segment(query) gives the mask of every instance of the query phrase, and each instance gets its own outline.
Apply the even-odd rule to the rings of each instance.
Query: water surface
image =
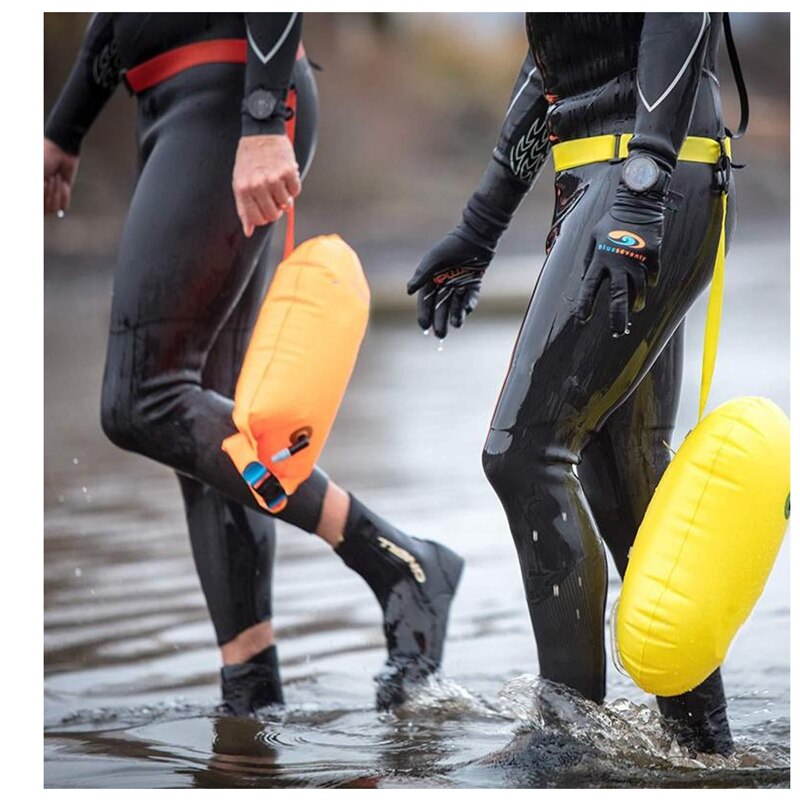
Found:
[[[105,443],[97,419],[110,285],[107,274],[66,274],[50,261],[46,276],[45,403],[45,784],[52,787],[321,786],[437,787],[610,786],[787,786],[789,778],[789,559],[788,536],[764,595],[732,647],[724,671],[737,753],[731,758],[691,759],[659,729],[654,703],[609,664],[608,704],[602,709],[535,680],[536,656],[514,550],[500,506],[480,471],[481,448],[520,317],[479,314],[438,353],[435,341],[422,337],[407,318],[375,316],[348,396],[321,464],[330,475],[409,533],[437,538],[466,555],[467,567],[453,612],[443,680],[433,684],[399,715],[374,712],[371,678],[384,660],[379,611],[367,588],[313,537],[281,526],[274,604],[287,707],[257,720],[228,720],[217,715],[219,658],[193,566],[176,481],[168,470]],[[788,410],[788,284],[786,247],[742,244],[731,259],[719,367],[710,405],[741,393],[764,393]],[[691,316],[680,432],[692,425],[698,387],[702,307]],[[620,584],[612,575],[609,608]],[[771,271],[752,269],[754,263],[778,265]],[[520,260],[518,280],[530,269]]]

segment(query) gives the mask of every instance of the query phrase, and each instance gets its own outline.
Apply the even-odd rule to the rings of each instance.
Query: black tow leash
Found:
[[[736,132],[726,131],[727,135],[734,140],[742,137],[746,131],[749,120],[749,103],[747,90],[733,36],[729,12],[724,12],[723,17],[723,23],[725,39],[730,62],[739,97],[740,111],[740,120]]]

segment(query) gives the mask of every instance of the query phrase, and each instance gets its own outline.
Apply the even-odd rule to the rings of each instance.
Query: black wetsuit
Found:
[[[138,131],[140,168],[117,259],[102,403],[102,426],[110,439],[123,448],[145,455],[178,471],[196,564],[220,645],[271,616],[271,579],[274,544],[274,519],[259,507],[245,482],[220,446],[236,430],[231,418],[234,388],[269,275],[260,259],[271,236],[271,226],[257,227],[251,239],[244,236],[230,185],[240,136],[283,133],[284,121],[258,122],[242,112],[242,96],[260,88],[283,100],[291,81],[297,90],[295,153],[303,174],[310,163],[316,138],[317,94],[308,60],[298,57],[301,14],[271,14],[99,14],[94,17],[74,70],[46,125],[46,134],[68,152],[77,153],[81,139],[118,83],[120,74],[165,51],[204,40],[247,39],[247,62],[195,65],[140,93]],[[423,680],[441,665],[450,604],[461,575],[463,560],[447,547],[403,534],[352,496],[337,556],[365,580],[382,608],[388,659],[376,679],[379,708],[403,703],[410,686]],[[275,649],[271,647],[242,664],[229,664],[221,672],[226,709],[239,715],[282,699]],[[308,532],[316,531],[329,479],[317,468],[290,498],[280,518]]]
[[[724,207],[716,164],[680,162],[676,157],[687,135],[712,139],[713,159],[723,152],[717,143],[724,136],[716,64],[723,15],[694,14],[551,13],[525,15],[530,49],[520,72],[492,159],[457,228],[427,254],[409,283],[408,292],[418,292],[418,323],[444,337],[448,324],[458,327],[475,307],[481,282],[499,239],[556,143],[603,135],[634,134],[627,148],[659,169],[655,187],[638,193],[621,183],[622,158],[563,169],[556,174],[554,219],[546,242],[547,257],[519,335],[483,452],[484,470],[503,504],[515,542],[536,640],[541,674],[600,703],[607,689],[604,638],[607,574],[604,540],[622,576],[629,551],[652,494],[667,465],[681,382],[684,315],[711,279]],[[700,687],[682,697],[658,699],[664,716],[682,721],[693,746],[725,752],[731,747],[721,677],[717,669]],[[648,273],[634,252],[597,256],[604,241],[634,223],[648,236],[632,240],[651,252]],[[735,219],[735,200],[729,183],[728,242]],[[589,298],[594,300],[595,314],[586,313]]]
[[[111,322],[102,401],[102,424],[107,435],[120,446],[149,456],[177,470],[182,490],[194,556],[220,645],[232,639],[241,631],[271,617],[271,580],[274,545],[274,521],[257,507],[248,487],[218,444],[236,430],[231,419],[232,397],[250,333],[268,282],[266,264],[260,262],[270,240],[272,226],[257,227],[251,239],[245,238],[234,205],[231,182],[236,149],[241,135],[284,132],[284,121],[277,117],[263,124],[242,113],[242,96],[260,86],[284,99],[291,82],[298,90],[295,151],[303,174],[310,164],[316,140],[317,92],[307,58],[296,59],[300,38],[301,14],[111,14],[94,15],[73,71],[46,123],[45,134],[68,152],[77,153],[84,135],[128,70],[163,52],[196,41],[248,37],[247,64],[215,63],[192,67],[138,95],[139,172],[121,242],[115,271]],[[280,517],[310,532],[316,528],[328,479],[317,470],[293,497]],[[273,55],[264,63],[254,51],[253,42],[263,56]]]
[[[607,543],[621,576],[643,514],[670,457],[668,447],[676,416],[682,372],[682,319],[712,277],[722,212],[721,194],[712,165],[675,161],[686,134],[718,139],[723,131],[716,60],[723,15],[693,14],[527,14],[526,24],[531,51],[521,73],[494,157],[520,181],[531,185],[551,143],[604,134],[635,133],[629,148],[656,155],[674,168],[658,284],[648,291],[646,308],[632,317],[631,334],[614,339],[608,332],[608,288],[601,288],[597,312],[586,324],[576,321],[575,308],[592,229],[613,203],[622,165],[600,162],[560,172],[556,177],[556,203],[546,262],[532,297],[493,418],[483,457],[485,470],[504,507],[517,548],[543,676],[567,684],[599,702],[605,695],[604,623],[607,573],[602,541]],[[665,716],[695,719],[703,747],[728,749],[724,694],[718,670],[688,696],[658,700]],[[728,216],[730,241],[736,206],[731,197]]]

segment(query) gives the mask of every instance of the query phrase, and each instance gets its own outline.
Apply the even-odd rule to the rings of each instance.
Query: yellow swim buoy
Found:
[[[701,420],[684,441],[656,489],[634,543],[623,583],[616,618],[616,644],[621,663],[642,690],[664,696],[678,695],[696,687],[722,663],[732,639],[749,614],[763,590],[788,525],[790,476],[789,420],[780,408],[763,397],[743,397],[727,402]]]
[[[260,505],[274,513],[284,508],[287,497],[311,474],[329,434],[353,370],[368,322],[370,291],[357,254],[337,235],[316,237],[301,244],[278,267],[259,314],[236,387],[233,420],[239,432],[223,441],[222,447],[247,482]]]

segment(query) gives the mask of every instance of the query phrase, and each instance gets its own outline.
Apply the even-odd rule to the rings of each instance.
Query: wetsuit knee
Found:
[[[130,398],[112,388],[107,379],[103,386],[101,402],[101,427],[108,440],[113,444],[122,449],[132,451],[136,449],[134,445],[136,438],[130,412]]]
[[[520,488],[517,484],[519,461],[509,450],[502,447],[502,440],[510,436],[506,433],[501,431],[490,430],[482,454],[482,464],[485,475],[504,507],[507,500],[519,493]]]
[[[101,427],[107,438],[115,445],[123,450],[140,453],[146,449],[144,445],[147,436],[146,427],[140,409],[140,403],[130,395],[115,392],[104,387],[101,403]]]
[[[536,426],[515,432],[491,428],[485,444],[482,456],[484,473],[504,506],[522,495],[530,494],[533,485],[548,481],[555,477],[561,480],[565,472],[571,474],[579,459],[571,450],[556,441],[556,437],[548,427]]]
[[[135,386],[130,383],[111,379],[107,376],[103,386],[101,404],[101,424],[103,432],[112,443],[125,450],[141,454],[178,469],[186,468],[184,457],[194,452],[196,446],[191,429],[192,402],[188,395],[201,391],[201,387],[194,382],[182,380],[168,381],[162,378],[157,381],[158,385],[145,389],[137,382]]]
[[[513,445],[513,435],[507,431],[491,428],[487,437],[482,454],[482,464],[485,475],[501,501],[511,492],[516,493],[521,488],[518,484],[524,467],[519,449]]]

